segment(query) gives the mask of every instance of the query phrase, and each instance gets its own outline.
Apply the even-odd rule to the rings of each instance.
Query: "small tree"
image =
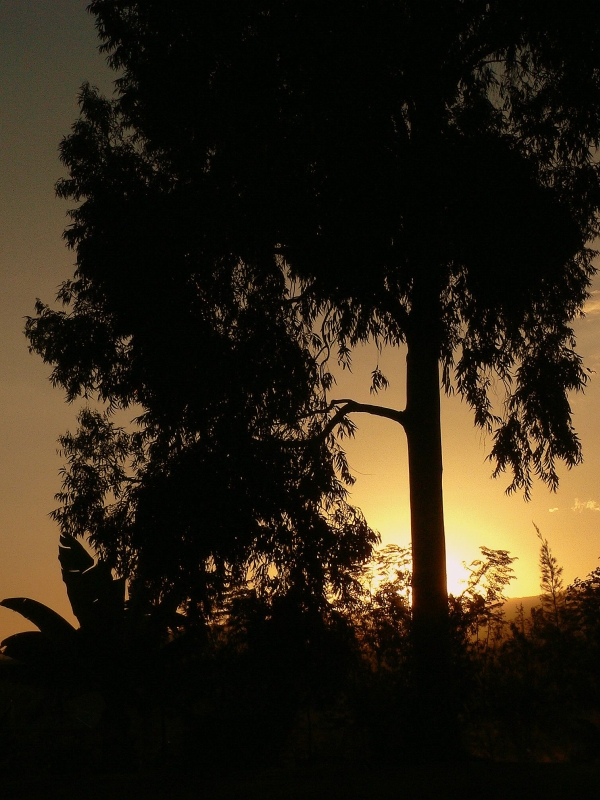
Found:
[[[456,600],[459,615],[463,615],[470,635],[475,639],[477,647],[485,650],[501,639],[505,623],[503,607],[507,599],[505,593],[507,587],[515,577],[512,565],[517,559],[504,550],[493,550],[481,545],[482,558],[473,561],[466,568],[468,572],[467,586]],[[480,637],[482,627],[486,633],[482,641]]]
[[[565,594],[562,577],[563,567],[559,565],[557,560],[552,554],[548,540],[543,537],[537,525],[533,523],[537,536],[541,543],[539,561],[541,581],[540,586],[542,593],[540,598],[542,602],[542,609],[552,620],[557,629],[561,629],[562,611],[565,601]]]
[[[410,547],[388,545],[375,553],[373,560],[364,570],[361,580],[363,590],[361,600],[357,606],[346,611],[354,627],[362,652],[375,670],[386,670],[397,671],[406,666],[409,659],[411,618],[411,590],[412,576]]]

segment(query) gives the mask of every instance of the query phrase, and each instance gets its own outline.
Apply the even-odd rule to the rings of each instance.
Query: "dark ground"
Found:
[[[95,800],[195,800],[199,798],[210,800],[319,800],[389,800],[443,800],[448,797],[468,800],[567,800],[571,798],[592,799],[600,796],[600,764],[537,764],[476,762],[452,766],[439,765],[404,767],[393,772],[359,772],[350,767],[335,767],[307,764],[293,769],[265,771],[252,775],[227,775],[206,783],[197,776],[172,774],[125,776],[115,775],[69,778],[47,778],[0,781],[0,789],[3,800],[34,800],[48,798]]]

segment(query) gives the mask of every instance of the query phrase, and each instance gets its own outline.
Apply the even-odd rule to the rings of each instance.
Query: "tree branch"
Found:
[[[330,404],[330,408],[343,404],[328,422],[319,436],[323,438],[329,435],[340,421],[350,413],[365,413],[389,419],[399,423],[406,428],[406,412],[377,405],[361,403],[349,399],[343,398],[336,400],[332,400]]]

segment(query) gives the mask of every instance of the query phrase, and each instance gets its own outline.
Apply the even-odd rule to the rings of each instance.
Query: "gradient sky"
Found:
[[[61,241],[67,204],[54,198],[53,184],[63,174],[56,148],[76,117],[78,88],[86,79],[109,93],[113,77],[98,52],[93,19],[85,12],[86,0],[0,0],[0,471],[0,597],[29,596],[46,603],[71,618],[57,560],[58,528],[48,517],[60,484],[56,437],[75,425],[76,406],[67,406],[60,391],[52,388],[47,379],[49,370],[36,355],[29,355],[23,334],[24,318],[33,313],[36,296],[51,303],[61,282],[72,274],[74,258]],[[576,424],[584,449],[584,464],[571,471],[561,470],[561,487],[556,495],[536,483],[530,504],[519,496],[505,497],[508,478],[491,480],[491,465],[485,460],[491,444],[473,426],[469,410],[456,397],[443,401],[445,511],[451,588],[456,567],[477,557],[479,545],[508,550],[518,558],[511,596],[524,596],[538,593],[538,544],[532,522],[537,523],[563,568],[567,583],[597,567],[600,551],[600,379],[595,375],[585,394],[572,398]],[[381,532],[384,542],[409,543],[409,521],[406,443],[401,426],[387,420],[357,414],[358,434],[346,447],[357,479],[351,499],[364,510],[370,524]],[[585,318],[576,323],[580,351],[589,367],[600,372],[600,283],[598,279]],[[343,374],[334,395],[369,402],[368,385],[378,355],[369,347],[355,353],[353,375]],[[378,361],[392,385],[376,402],[400,408],[404,406],[404,353],[387,350]],[[14,612],[0,608],[0,638],[30,627]]]

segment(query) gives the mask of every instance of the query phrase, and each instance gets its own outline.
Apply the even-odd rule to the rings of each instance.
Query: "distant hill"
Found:
[[[518,608],[522,604],[526,618],[529,617],[531,609],[536,606],[540,606],[541,602],[540,598],[537,594],[536,596],[523,597],[519,598],[509,598],[504,605],[503,609],[508,620],[514,619],[517,615]]]

